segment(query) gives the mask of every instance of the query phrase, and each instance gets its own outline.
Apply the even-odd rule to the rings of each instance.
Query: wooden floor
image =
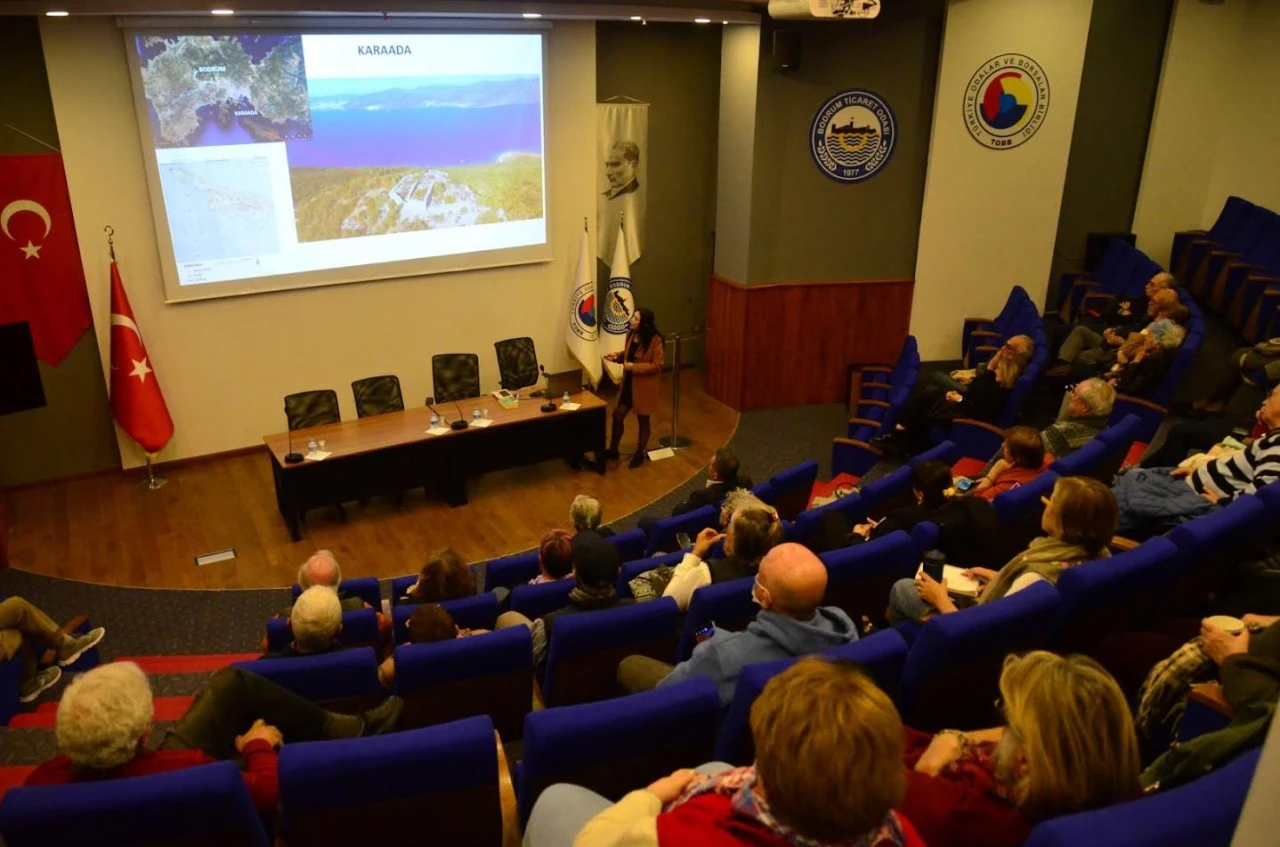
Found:
[[[686,369],[682,374],[681,432],[694,442],[673,458],[645,464],[634,471],[625,467],[636,441],[636,418],[630,416],[622,445],[623,463],[612,463],[606,476],[554,461],[473,478],[469,483],[469,504],[456,508],[426,498],[421,490],[407,492],[400,507],[389,499],[347,505],[346,521],[333,510],[309,511],[302,542],[292,543],[275,502],[266,450],[167,470],[168,484],[156,493],[142,489],[136,471],[33,486],[9,492],[11,566],[54,577],[113,585],[177,589],[281,587],[293,583],[298,565],[312,552],[325,547],[337,554],[346,575],[388,577],[416,572],[428,550],[450,545],[467,561],[479,561],[533,547],[544,530],[568,525],[568,504],[577,493],[591,493],[604,503],[606,522],[641,509],[695,475],[736,430],[738,413],[705,395],[700,374]],[[670,375],[664,375],[663,409],[655,417],[650,449],[670,430]],[[236,559],[197,568],[194,556],[228,548],[235,549]]]

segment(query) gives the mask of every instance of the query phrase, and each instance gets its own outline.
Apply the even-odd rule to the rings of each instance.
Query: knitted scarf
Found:
[[[1047,536],[1043,536],[1033,540],[1025,550],[1001,568],[997,576],[982,592],[978,600],[979,605],[995,601],[1004,597],[1017,579],[1027,573],[1034,573],[1055,584],[1063,568],[1082,562],[1110,556],[1110,551],[1105,548],[1095,554],[1090,554],[1081,546]]]
[[[585,586],[579,583],[569,592],[569,600],[574,605],[586,609],[601,608],[611,606],[617,599],[616,589],[615,585],[601,586]]]
[[[1091,442],[1107,425],[1107,416],[1096,415],[1077,418],[1059,420],[1043,430],[1041,435],[1045,450],[1056,458],[1061,459]]]
[[[889,811],[880,825],[876,829],[855,838],[832,842],[823,842],[801,835],[772,816],[766,801],[755,793],[754,789],[757,779],[754,765],[729,770],[692,783],[679,798],[663,810],[669,811],[697,796],[710,793],[722,794],[730,797],[734,816],[755,823],[786,843],[795,847],[903,847],[906,837],[895,811]]]

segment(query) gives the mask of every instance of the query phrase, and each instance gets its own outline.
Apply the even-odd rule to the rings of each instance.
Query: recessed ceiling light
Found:
[[[729,22],[727,20],[723,20],[725,21],[722,21],[722,25],[728,25]]]
[[[230,8],[220,8],[211,8],[211,14],[217,16],[227,16],[234,15],[234,10]]]
[[[643,16],[635,15],[630,17],[630,20],[638,22],[643,20]]]
[[[52,11],[49,11],[44,14],[48,17],[65,17],[69,16],[69,12],[61,10],[56,10]]]
[[[702,24],[708,24],[711,22],[709,18],[695,18],[695,23]]]
[[[526,19],[537,19],[542,17],[541,13],[525,12],[527,13],[522,13],[522,17]]]

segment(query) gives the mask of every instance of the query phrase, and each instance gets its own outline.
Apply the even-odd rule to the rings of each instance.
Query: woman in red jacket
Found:
[[[1139,748],[1126,700],[1115,680],[1092,659],[1078,655],[1063,657],[1042,650],[1006,658],[1000,682],[1006,726],[969,733],[951,729],[932,735],[906,729],[907,793],[899,809],[912,821],[929,847],[1016,847],[1024,842],[1035,823],[1055,816],[1099,808],[1133,799],[1141,795]]]
[[[657,329],[654,313],[646,308],[640,308],[633,313],[622,353],[605,354],[604,358],[609,361],[623,364],[624,376],[613,418],[613,426],[610,444],[606,456],[610,459],[618,459],[625,418],[633,407],[637,415],[639,429],[637,449],[628,466],[635,469],[647,459],[646,449],[650,434],[650,420],[658,404],[661,370],[665,360],[665,340]]]

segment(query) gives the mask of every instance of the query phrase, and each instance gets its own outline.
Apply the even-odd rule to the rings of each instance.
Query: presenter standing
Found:
[[[614,415],[611,442],[605,457],[618,460],[625,418],[634,406],[639,424],[637,451],[628,464],[630,468],[636,468],[648,459],[646,450],[651,428],[650,419],[658,404],[660,389],[660,373],[665,360],[665,341],[656,326],[654,313],[646,308],[639,308],[633,313],[622,352],[606,354],[604,359],[623,364],[624,376]]]

